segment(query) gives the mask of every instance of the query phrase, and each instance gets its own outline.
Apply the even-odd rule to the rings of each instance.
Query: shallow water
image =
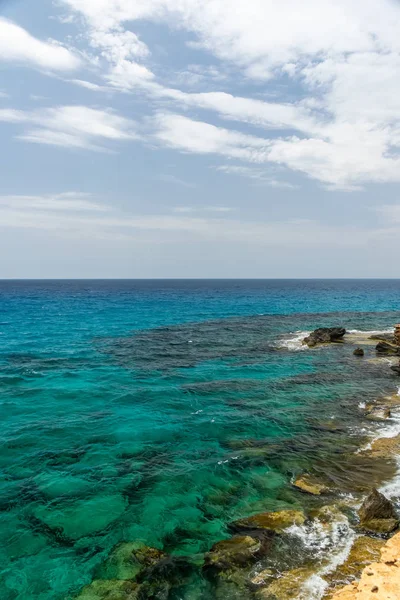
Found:
[[[0,598],[4,600],[57,600],[73,598],[95,576],[103,560],[118,542],[139,540],[173,554],[192,557],[209,550],[213,543],[229,536],[228,523],[258,511],[312,507],[316,501],[294,490],[290,483],[299,472],[310,469],[329,478],[347,494],[355,484],[354,478],[343,466],[343,457],[353,452],[369,429],[359,405],[394,390],[397,379],[381,363],[353,358],[351,345],[341,344],[311,351],[302,349],[299,340],[303,332],[325,325],[343,325],[352,330],[385,330],[399,321],[400,281],[286,281],[0,282],[0,404],[1,418],[0,559],[1,563]],[[298,544],[282,540],[271,550],[269,561],[283,569],[299,565],[306,550],[298,535]],[[176,594],[180,598],[215,598],[214,586],[196,572]],[[357,485],[360,489],[371,480],[371,464],[357,464]],[[367,348],[367,359],[375,356],[373,346]]]

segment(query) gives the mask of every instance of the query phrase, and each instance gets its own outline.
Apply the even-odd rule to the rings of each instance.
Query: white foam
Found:
[[[288,531],[293,535],[300,537],[305,547],[313,552],[314,557],[322,561],[328,557],[327,562],[314,574],[307,579],[302,587],[298,600],[320,600],[323,596],[329,584],[322,577],[332,572],[347,559],[356,536],[353,530],[351,529],[347,518],[343,514],[342,518],[332,523],[330,527],[321,523],[317,518],[311,525],[295,526],[291,527]]]
[[[347,334],[353,334],[372,335],[393,334],[394,330],[392,327],[391,329],[377,330],[359,330],[357,329],[347,330]]]
[[[302,343],[305,337],[309,336],[311,332],[309,331],[298,331],[288,334],[291,336],[284,339],[280,340],[278,344],[280,348],[285,348],[291,351],[303,351],[307,349],[307,346]]]

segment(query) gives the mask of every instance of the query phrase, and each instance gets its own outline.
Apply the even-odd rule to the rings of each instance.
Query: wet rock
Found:
[[[400,435],[390,438],[380,438],[372,442],[371,447],[364,452],[374,458],[388,458],[392,457],[396,455],[400,452]]]
[[[249,579],[249,584],[252,588],[256,589],[268,585],[275,576],[274,572],[270,569],[265,569],[252,575]]]
[[[400,375],[400,361],[399,364],[396,366],[391,366],[391,370],[397,374],[398,375]]]
[[[280,533],[292,525],[302,525],[307,520],[303,512],[298,510],[281,510],[283,511],[261,513],[250,517],[238,520],[231,524],[230,528],[235,531],[249,531],[262,530],[271,532]]]
[[[205,555],[205,568],[213,568],[217,570],[223,570],[230,569],[235,566],[245,566],[258,558],[262,547],[261,541],[250,536],[234,536],[232,538],[218,542],[211,548],[210,552]]]
[[[375,489],[374,489],[364,501],[358,512],[360,520],[360,524],[362,528],[372,532],[381,533],[389,533],[395,529],[398,525],[397,515],[393,504],[382,494]]]
[[[166,556],[163,552],[157,549],[146,546],[139,542],[124,542],[119,544],[113,549],[108,557],[96,572],[96,579],[134,580],[143,569],[154,565]]]
[[[303,474],[296,479],[293,484],[295,487],[306,493],[314,495],[319,495],[327,493],[329,490],[326,485],[317,478],[311,475],[307,474]]]
[[[387,534],[391,533],[398,528],[399,522],[398,520],[393,518],[394,519],[370,519],[372,520],[362,522],[361,525],[364,530],[371,533],[382,534]]]
[[[390,408],[389,408],[385,406],[378,406],[371,408],[366,416],[368,420],[376,421],[380,421],[385,420],[391,417],[391,413]]]
[[[382,539],[373,538],[366,536],[361,536],[356,539],[352,547],[348,557],[344,563],[337,568],[335,572],[324,577],[331,587],[336,587],[343,585],[360,576],[363,569],[372,562],[380,559],[380,552],[385,543]],[[324,600],[329,600],[334,592],[333,589],[324,596]]]
[[[374,562],[366,567],[363,572],[360,581],[346,586],[337,592],[332,596],[333,600],[396,600],[400,598],[400,572],[398,562],[400,555],[400,534],[396,534],[381,551],[381,562]]]
[[[303,344],[313,347],[318,344],[323,344],[336,342],[340,342],[343,338],[346,333],[346,329],[339,327],[333,327],[331,328],[319,328],[314,331],[307,337],[303,339]]]
[[[359,357],[363,357],[365,353],[363,349],[361,348],[356,348],[353,353],[353,355]]]
[[[309,517],[314,520],[317,520],[324,525],[329,525],[336,522],[343,520],[343,514],[336,505],[326,505],[319,508],[309,511]]]
[[[399,346],[396,345],[386,341],[381,341],[376,345],[376,350],[378,354],[391,355],[396,355],[400,354],[400,350]]]
[[[309,598],[309,596],[301,594],[305,592],[304,587],[306,582],[314,573],[313,569],[306,567],[302,567],[283,573],[282,576],[276,579],[264,588],[258,591],[255,596],[257,600],[297,600],[300,598]]]
[[[396,324],[395,327],[394,338],[395,342],[399,347],[400,345],[400,324]]]
[[[96,580],[84,587],[80,594],[77,596],[76,600],[138,600],[139,597],[140,585],[130,581],[109,580],[105,581],[100,581]]]

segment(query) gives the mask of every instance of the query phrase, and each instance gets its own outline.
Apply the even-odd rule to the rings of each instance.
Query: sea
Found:
[[[374,433],[364,417],[366,405],[382,395],[396,393],[400,382],[385,363],[376,360],[374,345],[367,346],[364,359],[354,357],[350,346],[342,343],[308,350],[300,341],[316,327],[341,326],[354,333],[391,331],[400,320],[400,280],[82,280],[38,281],[0,280],[0,600],[72,600],[101,573],[101,565],[120,542],[139,542],[188,561],[193,566],[160,597],[176,600],[206,600],[235,597],[234,588],[227,592],[200,567],[202,558],[216,542],[231,537],[231,522],[261,512],[287,509],[310,510],[317,500],[293,487],[293,481],[300,473],[311,472],[334,479],[342,497],[353,495],[354,474],[343,468],[346,458]],[[262,567],[281,573],[301,565],[305,556],[318,562],[325,552],[345,553],[352,534],[344,527],[330,539],[313,531],[295,527],[272,546]],[[322,597],[317,583],[305,599]],[[400,433],[400,419],[390,419],[390,427]],[[367,480],[372,476],[367,467],[359,476]]]

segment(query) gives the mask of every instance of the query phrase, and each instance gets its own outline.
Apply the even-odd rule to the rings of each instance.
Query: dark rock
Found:
[[[377,353],[387,355],[399,355],[400,353],[400,347],[396,345],[386,341],[382,341],[377,344],[376,349]]]
[[[339,327],[334,327],[330,328],[319,328],[314,331],[307,337],[303,340],[303,344],[308,345],[310,348],[318,344],[323,344],[336,342],[340,342],[346,333],[346,329]]]
[[[353,353],[354,356],[363,357],[365,353],[364,354],[364,350],[361,348],[356,348]]]
[[[400,363],[399,361],[399,365],[395,366],[391,366],[391,370],[394,372],[398,375],[400,375]]]
[[[375,489],[373,489],[371,493],[367,496],[358,512],[361,524],[379,519],[397,519],[397,515],[394,506],[390,500],[389,500],[382,494]]]

